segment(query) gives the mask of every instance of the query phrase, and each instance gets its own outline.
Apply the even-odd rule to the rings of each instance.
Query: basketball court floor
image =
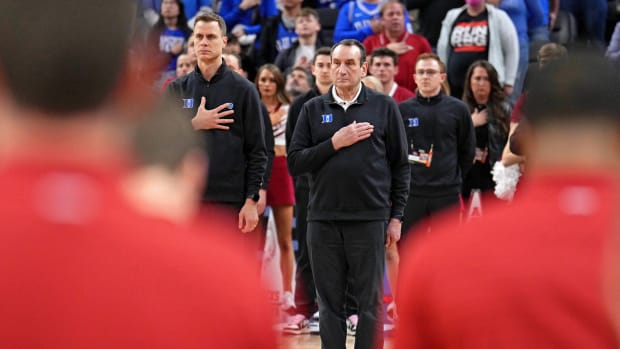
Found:
[[[321,349],[320,337],[317,335],[305,334],[303,335],[284,335],[280,336],[278,349]],[[387,335],[384,342],[384,349],[392,349],[392,339]],[[347,336],[347,349],[354,349],[354,337],[350,336]]]

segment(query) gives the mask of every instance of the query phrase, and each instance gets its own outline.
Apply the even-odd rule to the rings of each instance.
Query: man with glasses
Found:
[[[475,153],[475,137],[473,124],[467,106],[461,101],[442,92],[442,84],[446,77],[444,64],[437,55],[425,53],[418,57],[413,77],[418,87],[417,96],[398,105],[404,121],[408,141],[411,176],[410,194],[405,211],[403,226],[403,233],[421,221],[426,220],[423,230],[430,228],[428,218],[441,210],[460,203],[460,191],[462,179],[472,165]]]

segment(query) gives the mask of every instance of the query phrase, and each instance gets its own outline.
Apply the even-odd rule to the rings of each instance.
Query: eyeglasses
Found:
[[[415,73],[417,75],[423,76],[424,75],[433,76],[439,73],[439,71],[433,69],[429,69],[423,70],[425,69],[418,69],[420,70],[416,70]]]

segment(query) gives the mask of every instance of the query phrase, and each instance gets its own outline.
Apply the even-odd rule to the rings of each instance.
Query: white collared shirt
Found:
[[[396,92],[396,90],[398,86],[399,85],[395,82],[394,82],[391,89],[388,94],[391,97],[393,97],[395,92]]]
[[[358,86],[358,90],[356,94],[352,100],[350,101],[346,101],[338,96],[336,92],[336,88],[335,86],[332,90],[332,95],[338,105],[339,105],[344,109],[345,113],[349,106],[356,102],[361,92],[361,81]]]

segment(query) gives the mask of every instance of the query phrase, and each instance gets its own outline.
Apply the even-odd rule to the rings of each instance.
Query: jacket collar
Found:
[[[196,64],[194,71],[194,72],[199,78],[200,79],[205,82],[214,83],[220,80],[223,76],[229,69],[226,64],[225,60],[222,57],[222,63],[210,81],[207,81],[202,74],[202,73],[199,68],[198,64]]]
[[[441,90],[437,95],[430,97],[426,97],[421,95],[418,90],[418,92],[416,92],[416,98],[421,104],[426,105],[434,105],[438,103],[442,100],[445,95]]]
[[[359,93],[357,99],[351,104],[361,104],[365,103],[368,99],[368,93],[367,89],[363,83],[361,83],[361,89]],[[325,103],[330,104],[338,104],[338,102],[334,99],[333,94],[334,85],[332,85],[329,89],[329,90],[326,94],[322,95],[322,97]]]

